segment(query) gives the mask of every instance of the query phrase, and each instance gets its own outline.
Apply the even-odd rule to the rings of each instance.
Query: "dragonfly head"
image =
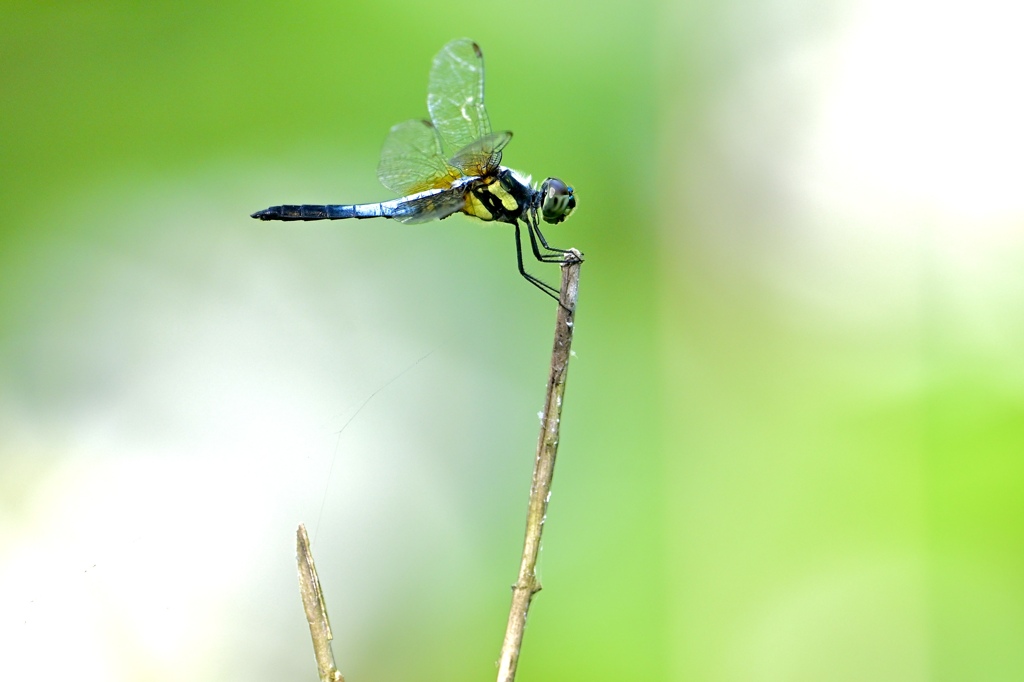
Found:
[[[561,222],[571,214],[576,206],[573,188],[556,178],[548,178],[541,184],[541,209],[543,218],[545,222],[556,224]]]

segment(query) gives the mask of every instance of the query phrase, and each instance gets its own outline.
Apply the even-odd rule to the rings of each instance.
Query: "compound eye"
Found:
[[[548,178],[542,185],[541,190],[543,195],[541,208],[543,219],[549,223],[559,223],[569,216],[577,206],[572,187],[556,178]]]

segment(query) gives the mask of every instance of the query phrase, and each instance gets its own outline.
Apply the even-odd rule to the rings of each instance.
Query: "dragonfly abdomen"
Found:
[[[295,221],[332,220],[354,218],[360,219],[382,217],[391,217],[391,212],[384,209],[388,207],[379,204],[364,204],[360,205],[289,205],[273,206],[252,214],[251,217],[263,220]]]

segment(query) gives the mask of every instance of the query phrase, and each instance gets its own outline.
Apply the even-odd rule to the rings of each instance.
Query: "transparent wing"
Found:
[[[383,147],[378,168],[378,178],[384,186],[399,194],[410,194],[436,187],[449,187],[454,179],[460,175],[458,171],[447,163],[441,151],[441,142],[436,129],[428,120],[410,120],[392,127]]]
[[[469,185],[461,182],[458,186],[440,190],[432,194],[409,199],[398,200],[398,206],[392,217],[400,222],[409,224],[426,222],[431,220],[444,218],[458,211],[464,207]]]
[[[502,150],[512,138],[512,134],[509,130],[500,132],[491,133],[467,145],[460,150],[449,160],[448,164],[467,176],[487,176],[501,164]]]
[[[482,51],[474,41],[465,38],[448,42],[434,58],[429,79],[427,105],[432,120],[441,137],[446,151],[452,153],[489,134],[491,130],[484,103],[484,67]]]

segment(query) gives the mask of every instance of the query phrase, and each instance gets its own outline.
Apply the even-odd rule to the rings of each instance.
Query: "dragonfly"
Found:
[[[559,290],[525,270],[520,223],[525,226],[534,258],[543,263],[563,262],[579,252],[550,246],[540,229],[538,216],[550,225],[562,222],[576,209],[576,199],[573,187],[551,176],[538,185],[531,183],[531,177],[501,165],[502,152],[513,136],[511,131],[492,132],[484,101],[484,61],[481,49],[476,42],[465,38],[450,41],[434,57],[429,77],[427,103],[430,120],[413,119],[393,126],[385,140],[377,173],[379,182],[402,198],[376,203],[348,205],[277,205],[252,213],[251,217],[262,220],[296,221],[383,218],[411,224],[444,219],[458,212],[488,222],[493,221],[514,225],[518,269],[523,278],[557,301]]]

